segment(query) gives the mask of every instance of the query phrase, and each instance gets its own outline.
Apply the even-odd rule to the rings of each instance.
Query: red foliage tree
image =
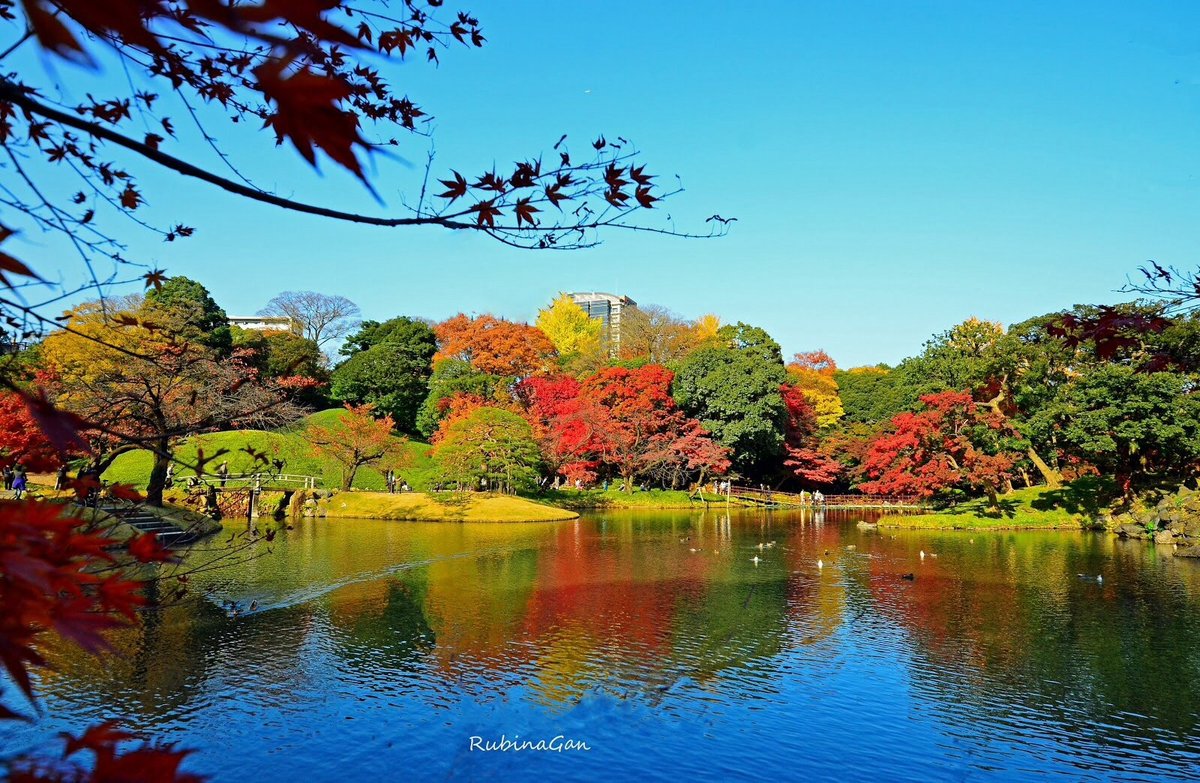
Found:
[[[14,392],[0,392],[0,469],[19,463],[29,470],[43,472],[55,470],[63,463],[58,450],[42,431],[32,415],[26,398]]]
[[[866,493],[912,495],[931,497],[950,489],[983,489],[994,507],[999,486],[1011,478],[1011,471],[1018,455],[1002,450],[999,437],[1009,433],[1000,414],[977,407],[969,392],[943,392],[920,397],[925,409],[916,413],[904,413],[893,418],[891,430],[881,435],[871,444],[861,468],[868,480],[858,486]]]
[[[558,426],[574,428],[588,436],[579,446],[579,451],[593,455],[596,461],[611,468],[629,489],[637,476],[652,475],[674,486],[685,474],[724,473],[729,467],[726,450],[716,445],[697,421],[688,418],[678,408],[669,391],[674,373],[658,365],[647,365],[639,369],[609,368],[587,379],[581,385],[576,409],[558,419]]]
[[[484,315],[473,318],[460,314],[435,326],[439,349],[433,361],[451,358],[466,360],[479,372],[506,377],[522,378],[546,371],[554,361],[555,349],[549,338],[536,327],[500,319],[490,315]]]
[[[784,464],[791,473],[810,484],[827,485],[837,480],[842,470],[841,463],[817,448],[816,434],[818,429],[817,413],[803,391],[795,385],[782,384],[779,389],[787,411],[787,420],[785,434],[785,445],[786,455]]]
[[[581,426],[584,422],[578,417],[580,381],[573,377],[562,375],[544,375],[524,379],[514,388],[514,394],[522,409],[522,413],[532,426],[546,466],[551,473],[562,473],[571,482],[577,479],[589,482],[595,479],[595,463],[575,464],[589,438],[586,427]],[[561,470],[567,466],[572,466],[570,471]]]

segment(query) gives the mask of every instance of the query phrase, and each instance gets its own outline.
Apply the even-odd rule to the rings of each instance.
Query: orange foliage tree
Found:
[[[437,325],[434,330],[440,347],[433,361],[454,358],[469,362],[474,369],[483,373],[505,377],[524,378],[550,369],[556,356],[554,346],[546,335],[535,327],[509,321],[487,314],[473,318],[460,314]]]
[[[346,404],[344,412],[340,412],[335,426],[312,425],[305,432],[305,437],[319,452],[337,461],[342,469],[342,489],[350,489],[358,470],[364,466],[375,464],[397,452],[398,441],[393,435],[394,423],[390,415],[376,420],[372,414],[374,406]]]

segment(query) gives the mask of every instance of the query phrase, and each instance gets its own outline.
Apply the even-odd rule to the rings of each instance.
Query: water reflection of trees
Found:
[[[875,560],[868,578],[870,591],[880,610],[896,619],[909,631],[918,660],[912,668],[914,688],[925,698],[1004,724],[1049,720],[1069,734],[1103,743],[1113,726],[1170,750],[1181,739],[1194,737],[1199,727],[1200,682],[1194,674],[1200,670],[1200,567],[1168,558],[1140,543],[1127,544],[1102,535],[1013,533],[1009,534],[901,536],[895,546],[911,550],[921,547],[939,551],[939,558],[897,557]],[[905,569],[918,572],[912,583],[898,579]],[[1103,584],[1076,576],[1104,574]]]

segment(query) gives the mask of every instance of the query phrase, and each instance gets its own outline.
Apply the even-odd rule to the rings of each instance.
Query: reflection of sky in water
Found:
[[[1156,556],[1153,549],[1091,534],[874,532],[853,525],[862,512],[834,512],[819,520],[798,514],[641,513],[548,525],[428,525],[359,520],[307,521],[279,534],[273,554],[198,578],[213,597],[166,610],[117,642],[124,655],[100,662],[68,652],[54,656],[59,670],[42,678],[50,715],[35,732],[9,725],[0,730],[4,748],[23,746],[64,727],[124,713],[141,728],[200,749],[193,766],[225,779],[461,778],[549,775],[573,779],[715,777],[961,780],[964,776],[1012,779],[1186,779],[1200,756],[1200,622],[1197,618],[1200,564]],[[562,735],[589,743],[588,753],[469,753],[469,737],[499,738],[537,740]],[[219,606],[223,600],[258,601],[258,612],[231,620]],[[1103,572],[1104,585],[1076,577]]]

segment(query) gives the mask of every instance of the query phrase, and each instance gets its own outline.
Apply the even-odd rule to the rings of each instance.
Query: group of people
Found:
[[[16,499],[20,500],[28,487],[28,477],[24,467],[17,463],[15,466],[8,466],[4,468],[3,473],[4,487],[6,491],[12,491]]]
[[[398,491],[402,493],[413,491],[408,482],[401,477],[398,477],[394,470],[389,469],[386,473],[385,479],[388,493],[394,494]]]

